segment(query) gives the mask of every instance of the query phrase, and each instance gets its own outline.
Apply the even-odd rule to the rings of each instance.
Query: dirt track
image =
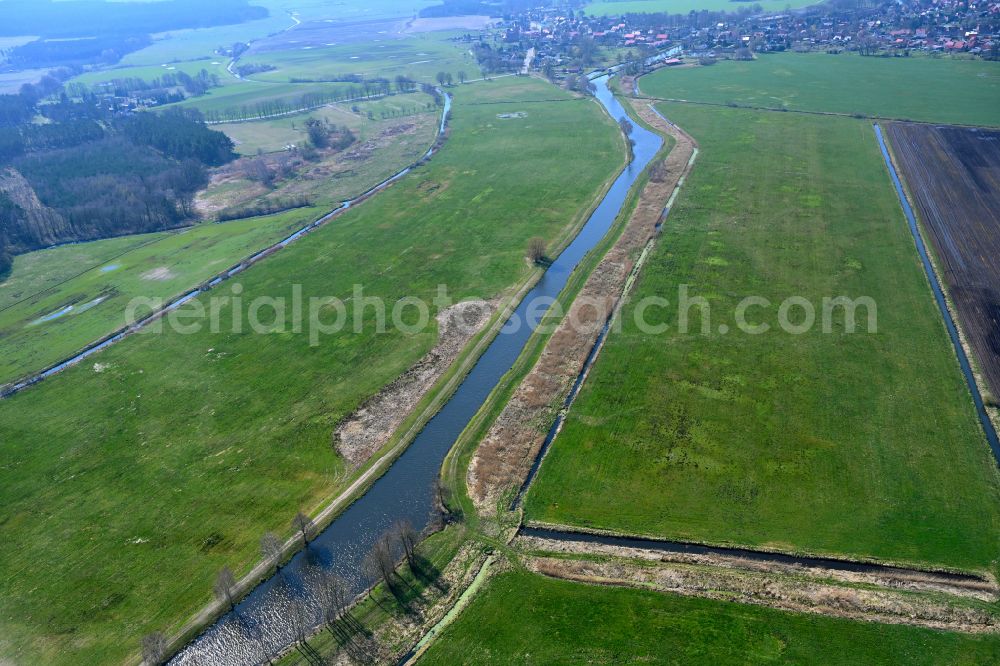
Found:
[[[1000,131],[894,123],[885,126],[901,171],[922,222],[929,233],[945,286],[975,358],[995,401],[1000,394]]]
[[[569,393],[605,323],[619,301],[634,264],[634,258],[653,237],[669,198],[689,167],[697,146],[690,136],[664,120],[645,104],[633,104],[633,110],[649,125],[663,135],[673,136],[676,144],[665,160],[666,174],[661,178],[649,181],[642,191],[635,209],[620,237],[591,274],[563,320],[548,342],[538,361],[516,390],[478,448],[468,470],[468,492],[481,513],[490,514],[496,509],[499,499],[511,489],[521,487],[541,449],[556,412]]]

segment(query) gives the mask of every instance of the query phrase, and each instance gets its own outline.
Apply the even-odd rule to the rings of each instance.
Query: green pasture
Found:
[[[171,73],[183,72],[192,76],[197,75],[202,69],[218,76],[222,84],[232,84],[232,77],[226,70],[227,58],[221,57],[180,62],[167,62],[157,65],[116,67],[89,72],[74,78],[71,82],[77,82],[95,89],[99,84],[117,79],[135,78],[148,82]]]
[[[254,155],[261,151],[266,153],[282,151],[289,145],[301,145],[309,139],[305,123],[310,118],[325,120],[338,126],[348,126],[363,141],[389,126],[384,120],[412,116],[439,116],[441,111],[432,101],[430,97],[421,93],[394,95],[383,99],[331,105],[300,114],[265,120],[213,125],[213,129],[223,132],[236,142],[236,151],[243,155]],[[429,146],[433,137],[428,136],[423,149]],[[393,157],[392,151],[379,151],[387,153],[386,157]],[[381,153],[375,153],[372,158],[382,157]],[[368,117],[369,110],[373,117],[371,121]]]
[[[625,310],[621,332],[612,333],[527,497],[528,519],[694,541],[851,556],[995,572],[1000,551],[1000,479],[868,121],[664,103],[660,110],[699,140],[701,153]],[[855,333],[848,333],[844,308],[833,310],[824,333],[823,299],[870,297],[877,308],[876,332],[870,332],[867,308],[858,307]],[[815,324],[804,332],[788,332],[780,326],[779,306],[788,298],[805,299],[816,315]],[[709,313],[692,304],[686,333],[679,327],[683,286],[690,298],[705,298]],[[769,325],[770,331],[745,332],[738,325],[738,307],[747,296],[768,300],[744,310],[747,326]],[[792,304],[787,325],[805,323],[806,307]],[[644,306],[646,322],[655,328],[639,327],[637,317]]]
[[[259,103],[278,101],[290,104],[297,104],[307,93],[330,94],[346,91],[351,85],[342,83],[294,84],[268,83],[230,79],[229,83],[219,88],[210,89],[205,95],[190,98],[173,106],[199,109],[204,112],[234,113],[244,110],[253,111]]]
[[[182,231],[110,239],[40,251],[16,259],[10,278],[0,288],[4,305],[0,312],[0,384],[37,372],[125,325],[125,308],[131,299],[139,297],[168,299],[181,294],[263,248],[296,231],[321,215],[320,209],[301,209],[282,214],[221,223],[205,223]],[[57,315],[70,305],[73,309],[61,316]]]

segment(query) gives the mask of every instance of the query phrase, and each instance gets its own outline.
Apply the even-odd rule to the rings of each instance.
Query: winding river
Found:
[[[560,294],[573,270],[594,246],[608,234],[635,181],[663,144],[660,137],[638,125],[631,132],[633,159],[616,180],[576,237],[551,265],[534,288],[526,296],[454,394],[381,478],[313,541],[307,549],[297,554],[280,572],[262,583],[235,608],[188,645],[171,663],[178,665],[209,664],[227,666],[241,666],[261,663],[267,654],[275,654],[295,642],[295,623],[290,621],[286,601],[289,591],[295,596],[306,623],[315,628],[320,624],[320,607],[314,591],[320,569],[332,569],[348,582],[352,593],[361,593],[365,586],[358,574],[363,559],[379,537],[397,521],[408,520],[420,531],[432,519],[436,504],[435,487],[444,458],[460,434],[520,354],[544,310],[537,305]],[[607,75],[595,79],[596,97],[615,121],[628,116],[609,89]]]

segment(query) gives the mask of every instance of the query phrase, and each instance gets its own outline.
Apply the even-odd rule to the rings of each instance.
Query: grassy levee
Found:
[[[872,58],[851,54],[831,55],[819,53],[762,54],[750,62],[725,61],[708,67],[663,69],[641,79],[641,93],[654,97],[712,103],[819,112],[829,112],[943,123],[1000,126],[997,108],[1000,103],[1000,69],[986,61],[916,56],[905,58]]]
[[[666,104],[661,109],[701,143],[699,163],[676,203],[623,315],[624,331],[611,335],[527,497],[526,514],[532,520],[676,539],[876,559],[918,565],[996,572],[1000,526],[1000,480],[868,123],[856,120]],[[858,332],[846,334],[843,308],[832,313],[830,333],[823,333],[822,298],[870,296],[877,304],[877,334],[868,334],[864,308],[858,309]],[[816,326],[795,336],[779,328],[778,305],[793,295],[807,299],[816,308]],[[678,331],[679,286],[711,303],[708,334],[703,334],[700,308],[691,307],[688,334]],[[734,324],[737,305],[747,296],[765,297],[771,305],[747,310],[748,324],[770,324],[769,332],[751,336]],[[669,299],[669,308],[656,305],[645,312],[647,323],[670,326],[664,333],[640,332],[635,316],[638,303],[651,295]],[[788,319],[801,324],[803,311],[796,307]]]
[[[4,464],[0,469],[0,566],[8,574],[0,586],[6,609],[0,621],[0,655],[17,661],[28,656],[49,663],[96,663],[125,659],[136,650],[139,637],[152,629],[172,632],[209,599],[213,573],[227,563],[240,575],[256,562],[258,537],[267,529],[289,534],[288,522],[297,509],[316,511],[357,477],[330,448],[334,424],[426,353],[436,340],[433,327],[409,336],[396,330],[374,335],[374,310],[368,307],[358,321],[365,334],[354,334],[354,311],[349,302],[346,333],[322,337],[320,346],[309,346],[307,336],[286,332],[232,333],[232,299],[221,308],[221,332],[139,334],[95,357],[103,372],[80,366],[0,404],[0,429],[4,434]],[[503,294],[533,271],[524,258],[530,236],[557,239],[584,214],[594,194],[621,163],[621,142],[616,127],[590,99],[532,105],[529,120],[499,121],[495,114],[522,110],[517,102],[477,106],[466,103],[562,94],[537,80],[508,79],[457,89],[450,140],[428,165],[300,242],[274,255],[240,277],[244,305],[257,296],[290,297],[292,285],[301,283],[304,296],[351,298],[355,283],[392,305],[405,296],[432,298],[443,283],[457,299]],[[336,314],[329,306],[321,313],[328,324]]]
[[[9,285],[0,286],[0,294],[11,303],[0,309],[0,384],[37,372],[72,355],[76,351],[126,325],[125,310],[130,300],[138,297],[169,300],[186,292],[263,248],[278,241],[318,218],[324,212],[317,208],[303,208],[276,215],[238,220],[222,224],[205,223],[182,231],[135,236],[38,251],[17,260]],[[57,280],[68,259],[76,273]],[[61,316],[55,316],[69,305],[75,308]]]
[[[430,648],[419,664],[577,664],[581,663],[730,664],[802,663],[823,664],[967,664],[996,663],[1000,658],[1000,638],[994,635],[968,635],[900,625],[882,625],[632,589],[603,587],[550,579],[520,571],[498,574]]]

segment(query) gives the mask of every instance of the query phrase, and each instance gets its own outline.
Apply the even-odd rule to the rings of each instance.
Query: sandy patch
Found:
[[[159,267],[146,272],[140,276],[143,280],[154,281],[166,281],[174,278],[177,276],[167,267]]]
[[[338,425],[333,436],[333,443],[338,452],[354,467],[360,466],[385,445],[424,395],[452,364],[466,345],[488,322],[496,307],[495,303],[477,300],[457,304],[438,313],[439,339],[437,345],[412,367],[364,404]]]

